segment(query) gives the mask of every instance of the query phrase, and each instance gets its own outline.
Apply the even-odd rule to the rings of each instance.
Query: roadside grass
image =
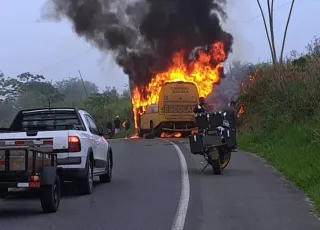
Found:
[[[251,132],[239,133],[238,138],[239,146],[240,148],[253,153],[263,158],[272,165],[288,179],[293,182],[306,193],[307,196],[314,202],[316,211],[320,213],[320,141],[320,137],[316,128],[320,126],[320,122],[316,119],[315,121],[288,125],[281,125],[271,133]]]
[[[283,174],[286,178],[294,183],[305,192],[308,197],[314,202],[316,211],[320,214],[320,111],[320,37],[310,43],[307,47],[307,53],[299,58],[294,60],[290,59],[280,65],[274,66],[272,64],[262,65],[256,65],[253,69],[251,77],[241,85],[241,94],[237,102],[237,106],[242,109],[243,112],[238,121],[238,140],[239,148],[254,153],[263,158]]]

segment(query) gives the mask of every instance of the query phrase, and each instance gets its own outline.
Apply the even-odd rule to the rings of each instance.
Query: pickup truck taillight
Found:
[[[80,152],[81,150],[81,145],[79,137],[75,136],[69,136],[68,139],[68,148],[69,152]]]

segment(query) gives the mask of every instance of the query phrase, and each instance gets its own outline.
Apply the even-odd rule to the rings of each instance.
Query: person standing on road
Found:
[[[112,122],[109,120],[107,123],[107,127],[109,136],[112,136],[113,128]]]
[[[204,97],[200,97],[199,100],[199,104],[195,107],[193,111],[195,114],[200,113],[204,113],[205,111],[204,104],[205,106],[205,99]]]
[[[236,130],[237,113],[237,112],[235,108],[235,104],[236,105],[235,101],[231,101],[228,105],[227,109],[225,110],[226,114],[226,118],[229,122],[230,126],[230,128]]]
[[[205,111],[204,104],[205,106],[205,99],[204,97],[200,97],[199,100],[199,104],[196,106],[195,107],[193,110],[193,112],[196,116],[198,113],[204,113]],[[199,126],[198,128],[198,132],[202,132],[202,129],[199,129]]]
[[[117,115],[114,121],[115,134],[118,134],[120,132],[121,122],[119,116]]]
[[[238,148],[237,147],[236,134],[236,130],[237,112],[235,108],[236,104],[236,102],[235,101],[231,101],[228,105],[227,109],[225,110],[226,114],[226,120],[229,122],[230,126],[230,130],[233,132],[231,132],[234,136],[235,140],[235,144],[234,149]]]
[[[131,124],[130,125],[130,120],[127,118],[126,117],[125,123],[126,137],[129,137],[130,126]]]

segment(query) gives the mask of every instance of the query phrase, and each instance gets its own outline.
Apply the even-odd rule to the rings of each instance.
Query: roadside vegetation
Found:
[[[60,107],[58,106],[82,108],[89,112],[95,119],[98,126],[106,132],[106,125],[109,120],[113,123],[116,115],[119,115],[120,119],[124,120],[128,117],[131,121],[131,129],[133,130],[133,125],[131,103],[129,90],[125,90],[120,93],[114,88],[107,88],[100,93],[97,85],[89,81],[82,82],[80,78],[73,77],[53,83],[41,75],[34,75],[30,73],[23,73],[15,77],[7,77],[2,73],[0,73],[0,127],[8,127],[16,113],[21,109],[44,107]],[[125,135],[122,131],[118,136],[121,137]]]
[[[295,51],[280,67],[267,63],[256,65],[250,78],[243,83],[241,88],[242,92],[237,103],[243,112],[239,118],[239,147],[244,150],[255,153],[266,160],[304,191],[314,201],[317,212],[320,212],[320,156],[319,152],[320,146],[320,38],[315,38],[307,47],[306,53],[299,55]]]

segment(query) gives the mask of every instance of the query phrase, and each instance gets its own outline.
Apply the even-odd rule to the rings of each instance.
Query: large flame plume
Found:
[[[208,50],[199,49],[196,53],[196,58],[188,62],[184,59],[185,55],[184,51],[182,50],[173,54],[171,67],[169,67],[168,71],[156,74],[155,76],[147,86],[138,88],[140,87],[135,86],[132,93],[132,102],[136,129],[137,127],[137,114],[146,110],[147,105],[158,103],[158,96],[163,85],[167,82],[181,81],[194,83],[197,87],[200,96],[205,97],[212,92],[213,85],[219,83],[223,69],[222,62],[227,58],[224,50],[224,46],[222,42],[217,42],[212,44]],[[142,106],[142,111],[138,109]]]

